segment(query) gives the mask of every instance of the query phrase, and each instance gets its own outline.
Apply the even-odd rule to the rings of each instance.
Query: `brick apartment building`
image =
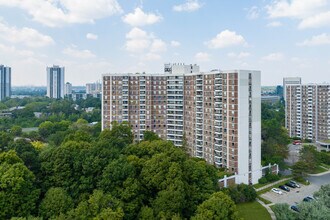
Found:
[[[160,137],[171,141],[177,146],[181,146],[185,140],[191,156],[203,158],[209,163],[217,166],[226,168],[231,172],[238,174],[238,183],[257,183],[261,175],[261,98],[260,71],[253,71],[243,70],[200,72],[198,65],[166,64],[162,74],[122,74],[116,73],[103,75],[102,116],[102,129],[110,128],[113,121],[123,122],[127,121],[131,126],[136,140],[142,140],[144,131],[149,130],[157,133]]]

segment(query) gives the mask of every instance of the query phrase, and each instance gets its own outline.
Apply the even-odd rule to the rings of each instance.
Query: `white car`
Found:
[[[272,188],[271,191],[277,194],[281,195],[284,193],[280,190],[275,188]]]

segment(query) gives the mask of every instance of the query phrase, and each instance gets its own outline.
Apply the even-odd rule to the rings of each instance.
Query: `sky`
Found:
[[[164,63],[175,63],[198,64],[203,72],[215,69],[227,70],[238,69],[260,70],[262,74],[262,85],[280,85],[284,76],[301,76],[304,83],[315,83],[330,82],[330,0],[173,0],[0,0],[0,64],[12,67],[12,86],[33,85],[46,85],[46,67],[54,65],[65,66],[65,81],[77,86],[101,80],[101,75],[107,73],[137,72],[162,73]]]

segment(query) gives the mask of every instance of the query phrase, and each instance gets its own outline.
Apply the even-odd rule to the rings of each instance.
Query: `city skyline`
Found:
[[[280,85],[284,76],[303,76],[305,83],[313,82],[320,83],[328,80],[324,78],[330,63],[330,56],[327,51],[330,44],[329,23],[330,4],[328,0],[292,0],[270,1],[256,0],[245,2],[194,0],[156,1],[100,0],[97,3],[85,0],[79,2],[60,0],[56,2],[39,0],[22,2],[18,0],[8,1],[0,0],[0,49],[1,63],[12,67],[12,86],[29,85],[45,85],[46,77],[44,73],[47,66],[56,65],[65,66],[67,74],[67,81],[79,86],[97,80],[105,73],[137,72],[162,73],[163,63],[174,63],[199,64],[202,71],[206,72],[215,69],[259,69],[263,72],[261,85]]]

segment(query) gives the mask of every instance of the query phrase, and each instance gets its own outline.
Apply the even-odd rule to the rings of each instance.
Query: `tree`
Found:
[[[56,188],[50,188],[45,195],[45,196],[40,205],[39,210],[39,214],[45,219],[50,219],[48,218],[59,216],[61,213],[64,214],[73,208],[73,201],[72,199],[63,188],[58,187]]]
[[[307,161],[303,161],[301,160],[299,161],[292,166],[293,175],[295,178],[306,177],[306,175],[310,172],[308,163]]]
[[[4,132],[0,132],[0,152],[3,151],[4,151],[8,150],[8,146],[10,141],[13,141],[13,139],[8,133]]]
[[[68,212],[66,219],[105,219],[113,219],[118,220],[122,219],[124,214],[120,206],[120,202],[109,194],[104,194],[102,190],[94,190],[93,194],[88,198],[90,199],[80,202],[76,208]]]
[[[22,134],[22,127],[15,125],[10,129],[10,132],[15,136],[21,136]]]
[[[155,133],[151,131],[145,131],[144,133],[144,137],[143,141],[149,141],[160,140],[159,136]]]
[[[18,156],[23,160],[26,167],[36,174],[37,173],[39,172],[40,166],[39,156],[38,152],[33,146],[30,142],[24,139],[19,139],[13,142],[9,145],[9,149],[15,150]]]
[[[257,194],[253,186],[248,185],[244,184],[238,184],[240,185],[233,186],[228,188],[228,194],[231,198],[236,204],[247,202],[251,202],[255,200],[257,196]]]
[[[320,203],[317,201],[313,201],[311,202],[303,202],[298,205],[299,210],[298,217],[297,219],[300,220],[311,219],[315,220],[319,220],[330,219],[330,209],[327,207],[329,203],[327,204]]]
[[[284,203],[278,203],[280,204],[275,204],[272,208],[275,214],[276,218],[276,219],[281,220],[295,220],[296,218],[296,214],[291,211],[288,204]]]
[[[99,140],[102,141],[107,141],[109,146],[115,147],[119,149],[122,149],[133,142],[134,137],[130,127],[128,123],[124,122],[120,124],[116,122],[112,122],[112,129],[110,130],[104,130],[100,135]]]
[[[40,134],[42,138],[46,139],[47,137],[55,132],[55,127],[54,123],[49,121],[46,121],[42,123],[39,126],[39,134]]]
[[[320,163],[318,155],[319,154],[315,147],[311,145],[306,145],[308,146],[303,146],[303,147],[300,151],[300,160],[308,162],[307,165],[309,173],[310,172],[316,169],[317,167]]]
[[[39,190],[36,189],[35,185],[35,177],[31,171],[24,165],[22,160],[18,157],[14,151],[9,151],[0,154],[0,219],[9,219],[12,217],[23,217],[30,215],[34,210],[36,206],[36,202],[39,196]]]
[[[322,185],[319,191],[318,191],[314,193],[314,197],[317,198],[318,202],[323,204],[327,206],[330,210],[330,184],[326,184],[328,185]]]
[[[212,194],[210,198],[202,203],[202,204],[198,206],[196,214],[192,218],[192,220],[210,220],[223,219],[234,220],[239,219],[237,210],[236,206],[229,196],[228,196],[222,192],[219,192]]]

